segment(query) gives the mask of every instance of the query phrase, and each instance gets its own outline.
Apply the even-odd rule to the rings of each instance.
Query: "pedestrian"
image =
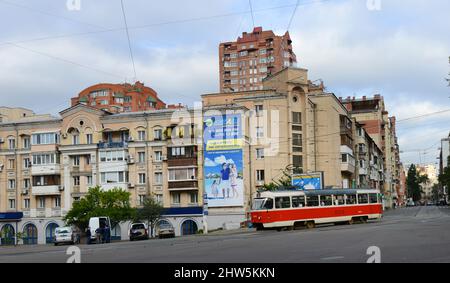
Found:
[[[91,235],[92,237],[90,227],[88,227],[86,231],[87,243],[87,245],[90,245],[91,243]]]
[[[102,230],[104,230],[100,227],[95,230],[96,236],[96,242],[97,244],[101,244],[102,242]]]
[[[105,243],[110,243],[111,239],[110,238],[111,230],[108,224],[107,223],[104,230],[104,234],[105,240],[104,238]]]

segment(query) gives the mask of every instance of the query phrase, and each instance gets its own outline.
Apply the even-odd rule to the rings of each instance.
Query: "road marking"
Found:
[[[322,261],[331,261],[344,259],[346,257],[341,256],[337,256],[335,257],[321,258]]]

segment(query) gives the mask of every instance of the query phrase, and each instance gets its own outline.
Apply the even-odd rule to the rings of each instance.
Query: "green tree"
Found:
[[[150,234],[152,238],[153,236],[153,230],[159,220],[164,209],[162,205],[152,196],[151,196],[144,198],[143,206],[142,208],[138,208],[136,212],[136,220],[145,220],[147,223],[147,225],[150,229]]]
[[[442,188],[446,187],[447,189],[447,191],[450,187],[450,166],[449,166],[445,168],[444,169],[439,176],[439,182]],[[450,163],[450,156],[448,159],[449,165]]]
[[[419,179],[419,175],[417,169],[417,168],[413,163],[408,170],[407,180],[407,184],[408,196],[414,200],[412,201],[419,201],[421,198],[421,188]]]
[[[90,217],[106,216],[110,218],[112,228],[122,222],[134,219],[136,211],[131,207],[130,200],[131,193],[116,188],[108,191],[103,191],[100,187],[90,188],[87,195],[79,201],[74,202],[72,209],[67,214],[64,220],[68,225],[75,225],[83,230],[88,227]]]

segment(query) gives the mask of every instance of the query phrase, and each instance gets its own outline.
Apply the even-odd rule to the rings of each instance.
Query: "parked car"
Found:
[[[59,244],[72,244],[72,245],[76,244],[80,244],[81,238],[80,232],[76,228],[68,227],[59,227],[55,229],[55,234],[54,245],[56,246]]]
[[[167,238],[174,238],[175,236],[175,232],[174,227],[168,224],[160,224],[158,228],[158,236],[160,239]]]
[[[408,201],[406,205],[408,207],[415,207],[416,206],[415,202],[411,200],[412,201]]]
[[[145,240],[149,238],[148,230],[146,224],[144,223],[133,223],[130,228],[129,231],[129,237],[130,241],[141,240]]]
[[[96,234],[97,229],[101,228],[104,229],[107,225],[111,230],[111,223],[109,217],[91,217],[89,221],[89,226],[91,237],[91,241],[88,243],[97,243]],[[110,243],[110,239],[111,237],[106,238],[108,239],[104,239],[104,242],[109,243]]]

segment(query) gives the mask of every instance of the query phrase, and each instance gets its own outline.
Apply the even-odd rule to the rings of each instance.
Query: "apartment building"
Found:
[[[87,88],[79,93],[78,96],[71,99],[71,105],[74,106],[80,103],[99,109],[113,113],[128,112],[134,112],[152,110],[162,109],[166,108],[166,104],[158,98],[157,94],[153,89],[146,86],[139,81],[134,84],[112,84],[106,83],[94,85]]]
[[[244,32],[236,41],[221,43],[219,47],[220,69],[220,92],[232,92],[261,90],[263,87],[263,79],[270,75],[278,72],[284,68],[295,66],[298,61],[292,47],[292,41],[288,32],[281,36],[275,35],[273,31],[265,31],[260,27],[255,27],[251,33]]]
[[[7,235],[6,231],[16,231],[25,233],[24,244],[43,244],[51,242],[56,227],[64,225],[62,219],[75,202],[84,196],[90,187],[100,186],[105,190],[119,188],[131,192],[131,204],[136,207],[141,206],[145,197],[153,196],[165,206],[164,221],[174,226],[177,235],[193,234],[202,228],[202,181],[199,171],[198,144],[202,142],[195,138],[196,129],[191,123],[185,124],[177,120],[178,115],[193,115],[192,111],[185,109],[160,110],[115,114],[81,104],[60,112],[60,118],[0,124],[0,135],[7,142],[1,143],[0,160],[0,228]],[[128,223],[123,223],[112,231],[112,236],[117,239],[127,239]],[[11,244],[11,237],[6,237],[3,242]]]
[[[438,178],[438,170],[436,166],[432,164],[428,165],[423,166],[419,166],[418,165],[417,170],[420,176],[425,176],[425,174],[428,178],[428,182],[424,184],[422,184],[422,192],[421,196],[423,201],[436,201],[435,197],[436,197],[435,193],[433,190],[438,183],[439,183]]]
[[[348,97],[345,99],[339,98],[356,121],[361,124],[383,153],[383,164],[385,171],[383,192],[385,197],[385,206],[389,208],[393,207],[394,202],[398,200],[397,191],[401,188],[400,179],[400,153],[396,131],[396,121],[395,117],[390,117],[388,112],[385,107],[384,98],[380,95],[375,95],[372,99],[365,96],[359,99]]]

